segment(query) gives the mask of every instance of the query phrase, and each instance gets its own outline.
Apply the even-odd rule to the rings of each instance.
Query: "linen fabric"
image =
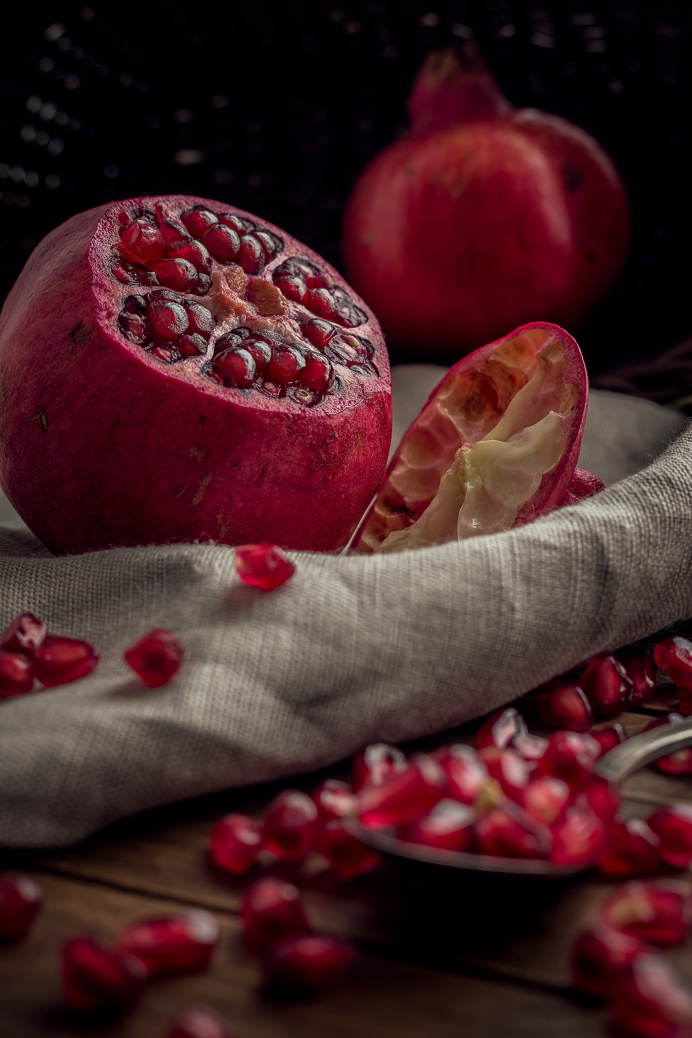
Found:
[[[605,647],[616,648],[692,615],[692,435],[682,414],[648,401],[607,392],[592,392],[580,462],[610,484],[600,495],[510,532],[412,552],[381,556],[291,553],[297,572],[282,589],[269,594],[242,586],[234,572],[234,549],[210,544],[117,549],[70,557],[53,557],[24,526],[6,501],[0,502],[1,625],[28,609],[47,621],[53,633],[89,639],[102,655],[96,671],[76,683],[0,702],[0,844],[13,847],[67,846],[131,813],[205,793],[304,772],[340,760],[372,741],[401,741],[439,731],[495,709]],[[122,661],[122,651],[153,626],[172,629],[183,641],[187,657],[177,677],[162,689],[146,690]],[[396,439],[417,412],[445,369],[415,365],[393,371]]]

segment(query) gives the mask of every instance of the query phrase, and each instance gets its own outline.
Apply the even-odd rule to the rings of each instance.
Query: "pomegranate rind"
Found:
[[[388,359],[379,326],[365,305],[324,260],[267,221],[218,202],[190,196],[162,196],[119,201],[74,216],[39,243],[9,295],[0,317],[0,361],[2,380],[0,486],[33,533],[55,553],[75,553],[109,547],[203,541],[233,544],[268,541],[290,549],[329,551],[344,548],[376,489],[386,462],[391,432],[391,396]],[[120,241],[121,222],[138,209],[156,210],[172,221],[192,205],[236,214],[281,239],[283,248],[250,283],[246,299],[226,292],[220,275],[212,293],[193,298],[204,305],[212,301],[217,321],[209,351],[218,336],[241,324],[258,328],[283,328],[290,337],[301,339],[301,321],[314,316],[295,302],[281,298],[270,277],[275,266],[294,255],[313,263],[362,310],[367,319],[355,329],[374,344],[374,373],[362,378],[345,366],[338,372],[343,392],[326,393],[318,406],[306,407],[287,397],[277,400],[218,384],[199,375],[203,356],[188,357],[168,365],[123,335],[116,324],[124,299],[133,294],[147,295],[148,287],[120,283],[110,272],[114,243]]]
[[[588,379],[581,351],[573,337],[558,325],[535,321],[463,357],[443,376],[414,422],[409,426],[389,464],[380,489],[354,537],[352,548],[356,552],[394,551],[505,530],[534,519],[561,504],[572,481],[578,459],[588,403]],[[538,480],[534,472],[532,492],[522,500],[508,496],[500,485],[496,507],[484,515],[476,512],[467,492],[472,480],[466,476],[476,443],[493,451],[496,444],[515,444],[523,451],[523,438],[530,444],[536,444],[537,465],[543,454],[555,463]],[[444,507],[448,518],[427,523],[426,532],[411,534],[434,499],[439,515]],[[510,494],[516,478],[509,465],[505,470]],[[443,498],[442,480],[452,491]],[[462,520],[463,508],[470,513]]]

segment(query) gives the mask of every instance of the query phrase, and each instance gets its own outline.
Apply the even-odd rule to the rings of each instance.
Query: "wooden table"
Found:
[[[0,1038],[101,1035],[131,1038],[160,1038],[178,1008],[202,1001],[226,1018],[239,1038],[461,1038],[581,1038],[608,1035],[607,1010],[587,1003],[570,990],[567,966],[570,943],[580,927],[594,918],[600,902],[613,884],[592,874],[567,882],[525,883],[477,880],[388,862],[379,872],[350,883],[338,881],[316,857],[290,873],[302,889],[313,927],[356,939],[361,953],[349,980],[339,988],[310,999],[291,1002],[273,1000],[260,992],[258,964],[240,946],[238,900],[248,881],[235,881],[215,870],[208,860],[208,838],[212,821],[232,809],[259,814],[279,785],[221,794],[138,816],[73,849],[43,853],[0,853],[0,867],[22,868],[37,879],[45,891],[45,907],[26,941],[0,947]],[[57,964],[59,944],[74,933],[88,931],[108,940],[128,921],[175,911],[183,906],[202,906],[215,913],[223,933],[210,970],[200,974],[152,981],[135,1009],[124,1017],[95,1026],[66,1011],[61,1003]],[[624,811],[645,817],[655,806],[692,798],[689,778],[670,778],[647,768],[627,782]],[[621,718],[630,734],[636,733],[657,713],[674,707],[670,696],[659,695],[656,702]],[[692,949],[686,948],[667,953],[692,977]],[[288,784],[310,790],[325,776],[322,772]],[[475,726],[467,726],[452,734],[470,741]]]

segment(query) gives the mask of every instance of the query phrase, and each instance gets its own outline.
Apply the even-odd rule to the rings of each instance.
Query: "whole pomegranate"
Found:
[[[527,321],[544,320],[573,328],[614,282],[624,264],[629,240],[629,207],[624,187],[611,161],[588,134],[561,118],[534,109],[514,109],[501,93],[472,45],[464,44],[431,54],[415,80],[409,99],[410,133],[378,154],[358,179],[347,205],[343,228],[343,251],[348,278],[375,311],[390,344],[424,359],[452,360]]]
[[[221,203],[193,197],[130,198],[71,217],[36,246],[0,314],[0,370],[2,374],[0,481],[7,496],[32,530],[55,553],[72,553],[114,546],[204,540],[233,544],[264,541],[295,549],[336,550],[346,544],[377,486],[386,461],[391,432],[391,400],[388,359],[377,321],[336,272],[316,254],[264,220]]]

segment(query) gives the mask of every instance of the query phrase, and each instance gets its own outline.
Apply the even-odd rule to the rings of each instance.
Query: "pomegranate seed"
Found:
[[[156,343],[147,348],[148,354],[165,363],[174,363],[181,360],[181,354],[177,347],[177,343]]]
[[[302,352],[294,346],[286,344],[275,347],[272,351],[269,373],[272,381],[281,385],[298,381],[306,368],[306,360]]]
[[[615,995],[624,972],[638,957],[647,951],[647,945],[637,939],[619,931],[598,926],[583,930],[577,935],[571,949],[570,964],[572,983],[576,989],[591,997],[609,1000]]]
[[[68,1008],[89,1012],[121,1011],[130,1007],[139,995],[146,975],[141,962],[124,953],[106,947],[92,937],[79,935],[68,940],[61,948],[61,967],[63,998]]]
[[[487,769],[476,750],[464,744],[454,744],[445,749],[435,756],[447,776],[450,795],[464,804],[473,805],[489,778]]]
[[[252,357],[255,362],[258,374],[266,374],[272,357],[272,351],[270,345],[262,340],[250,338],[244,341],[243,347]]]
[[[250,221],[246,221],[234,214],[223,214],[219,216],[219,222],[226,226],[227,226],[236,231],[239,235],[243,234],[250,225]]]
[[[540,772],[550,774],[563,779],[574,789],[583,784],[591,773],[600,753],[600,745],[587,733],[578,733],[570,731],[557,731],[550,736],[546,750],[537,767]]]
[[[659,809],[652,813],[647,820],[649,827],[660,840],[660,856],[663,861],[676,868],[685,868],[692,863],[692,805],[685,803],[677,803]]]
[[[692,773],[692,746],[690,746],[660,757],[653,761],[651,766],[667,774],[679,775]],[[652,720],[643,730],[647,731],[666,724],[676,724],[684,719],[681,713],[671,712],[664,717]]]
[[[235,261],[238,255],[240,247],[240,236],[235,230],[221,223],[217,223],[206,230],[201,239],[203,244],[214,259],[223,264],[228,264]]]
[[[325,821],[319,828],[315,842],[315,848],[329,863],[339,878],[346,880],[351,880],[371,872],[381,863],[381,856],[367,846],[350,832],[343,820],[338,818]]]
[[[0,697],[12,697],[30,692],[34,685],[34,664],[32,660],[22,653],[16,652],[0,651]]]
[[[255,380],[257,372],[256,363],[251,353],[245,347],[226,350],[214,358],[213,366],[215,371],[220,375],[224,384],[231,387],[249,388]]]
[[[174,340],[184,333],[188,327],[188,316],[184,307],[179,303],[163,299],[155,299],[149,303],[147,311],[147,327],[152,338],[156,341],[170,341]]]
[[[285,584],[294,573],[295,567],[280,547],[270,544],[257,544],[238,547],[235,554],[235,567],[240,580],[247,585],[265,591],[273,591]]]
[[[593,864],[602,852],[605,836],[605,825],[586,805],[570,805],[552,828],[553,842],[550,861],[557,866],[588,866]]]
[[[215,325],[214,317],[208,308],[202,304],[191,301],[186,301],[185,305],[188,321],[188,333],[200,335],[203,339],[208,340],[213,332]]]
[[[243,940],[248,950],[253,954],[264,954],[278,943],[288,938],[304,933],[308,927],[305,912],[298,889],[294,884],[276,877],[268,877],[256,881],[245,892],[240,903],[240,919],[243,929]]]
[[[186,237],[186,230],[184,226],[174,221],[164,219],[159,221],[158,226],[159,237],[163,243],[175,240],[179,240]]]
[[[531,773],[530,765],[514,750],[507,748],[502,749],[497,746],[488,746],[480,751],[480,756],[491,778],[498,782],[503,792],[512,799],[521,803],[524,791],[528,783]]]
[[[24,938],[29,931],[41,907],[43,899],[43,889],[31,878],[23,874],[7,872],[0,874],[0,941],[7,940],[15,941]]]
[[[491,746],[502,748],[506,747],[515,736],[527,734],[527,726],[522,716],[516,708],[511,707],[496,712],[487,718],[476,734],[475,739],[475,747],[479,750]]]
[[[198,273],[193,264],[182,258],[166,258],[159,260],[153,261],[151,265],[156,274],[159,281],[162,285],[180,292],[193,291],[198,281]]]
[[[625,741],[627,736],[623,727],[619,722],[615,722],[614,724],[592,729],[589,734],[597,741],[600,747],[600,756],[604,755],[616,746]]]
[[[318,821],[317,807],[312,799],[306,794],[298,790],[288,789],[276,795],[268,806],[264,818],[264,828],[263,839],[264,847],[281,859],[293,861],[301,860],[311,849],[317,829]]]
[[[611,1008],[612,1020],[619,1033],[644,1038],[688,1038],[692,1033],[692,990],[669,963],[661,955],[649,953],[636,956],[628,969],[621,974],[612,994]]]
[[[544,859],[549,856],[552,839],[550,830],[535,819],[519,806],[511,801],[506,801],[503,805],[492,808],[478,817],[476,824],[476,845],[479,853],[492,856],[518,858]]]
[[[656,679],[651,650],[634,647],[629,649],[621,650],[615,656],[624,668],[633,686],[632,704],[641,705],[649,701],[655,691]]]
[[[301,382],[306,386],[320,392],[326,392],[332,383],[334,375],[333,367],[328,358],[318,353],[306,352],[304,357],[305,367],[301,376]]]
[[[437,803],[427,815],[415,822],[401,828],[397,834],[401,840],[434,848],[460,852],[470,850],[474,842],[474,825],[477,815],[472,808],[455,800],[443,799]]]
[[[95,648],[86,641],[68,637],[48,635],[36,652],[35,663],[35,675],[44,687],[54,687],[68,683],[86,676],[93,671],[99,661],[99,656]]]
[[[302,331],[311,344],[319,348],[323,348],[328,345],[331,339],[336,331],[335,327],[328,322],[320,319],[314,319],[302,326]]]
[[[336,779],[326,779],[312,794],[321,821],[356,816],[358,807],[358,799],[346,782]]]
[[[684,943],[692,925],[692,908],[689,885],[676,880],[641,881],[633,880],[622,885],[611,894],[601,906],[601,923],[657,945],[676,945]]]
[[[264,251],[261,244],[253,234],[248,235],[243,235],[240,239],[240,244],[238,252],[237,261],[246,273],[252,275],[258,275],[263,269],[266,262]]]
[[[304,304],[309,310],[320,317],[333,320],[338,319],[339,315],[337,307],[334,298],[331,293],[327,288],[321,287],[319,288],[310,289],[307,293]]]
[[[527,732],[516,736],[510,742],[509,747],[519,753],[522,758],[529,762],[536,762],[542,759],[548,744],[548,739]]]
[[[217,225],[219,219],[217,215],[211,211],[203,207],[194,207],[181,213],[181,219],[187,231],[195,237],[200,237],[211,227]]]
[[[523,792],[522,805],[530,816],[550,827],[560,816],[571,799],[571,788],[561,779],[547,775],[538,775],[529,781]]]
[[[394,773],[404,771],[408,765],[405,754],[398,748],[385,743],[375,743],[367,746],[354,757],[352,767],[352,787],[357,793],[365,786],[379,786]]]
[[[10,652],[22,653],[29,657],[33,657],[36,651],[42,643],[47,633],[47,624],[29,612],[25,612],[16,617],[0,636],[0,649]]]
[[[135,345],[142,345],[146,343],[149,337],[149,330],[145,316],[138,313],[127,312],[123,310],[119,315],[118,320],[118,325],[125,337]]]
[[[216,1014],[205,1006],[200,1005],[186,1008],[176,1015],[169,1028],[166,1032],[164,1038],[235,1038],[235,1035]]]
[[[597,718],[608,719],[615,717],[631,704],[634,693],[634,687],[623,665],[612,654],[602,653],[591,658],[579,683],[591,705],[594,714]]]
[[[283,941],[276,946],[264,962],[264,986],[272,991],[290,994],[303,993],[313,993],[335,985],[343,980],[351,967],[355,957],[355,949],[350,942],[337,938],[319,935],[303,935]]]
[[[604,849],[597,863],[599,870],[603,875],[614,878],[638,877],[652,875],[661,867],[660,840],[644,821],[635,818],[612,823],[607,829]]]
[[[618,785],[603,776],[597,775],[591,775],[580,789],[578,800],[585,803],[596,815],[603,822],[610,823],[614,818],[620,806],[621,796]]]
[[[179,639],[173,632],[163,629],[152,629],[141,637],[123,653],[124,660],[148,688],[158,688],[168,683],[178,671],[184,657],[184,649]]]
[[[165,258],[172,258],[185,260],[191,264],[197,272],[209,274],[212,266],[212,258],[204,244],[194,239],[187,238],[180,240],[167,242],[163,247],[161,255]]]
[[[666,639],[658,643],[654,649],[654,658],[656,663],[671,679],[679,688],[683,688],[689,691],[692,690],[692,640],[679,636],[675,636]]]
[[[277,253],[283,249],[283,242],[275,236],[266,231],[256,230],[253,235],[260,243],[263,249],[267,261],[271,260]]]
[[[200,334],[184,334],[175,342],[175,348],[181,357],[196,356],[202,355],[206,352],[207,342]]]
[[[403,771],[394,771],[378,785],[367,785],[360,790],[360,820],[364,826],[378,828],[394,825],[399,826],[414,822],[428,813],[447,792],[447,777],[438,762],[428,755],[420,753],[412,756]]]
[[[571,681],[558,679],[558,681],[536,691],[535,700],[541,722],[547,726],[587,733],[593,723],[593,711],[585,694],[579,685]]]
[[[116,950],[131,955],[142,963],[148,977],[197,971],[207,967],[219,940],[219,926],[213,915],[201,909],[194,909],[173,916],[148,919],[136,922],[123,930],[116,941]]]
[[[296,275],[286,275],[274,278],[274,283],[286,298],[299,303],[303,303],[307,294],[307,287],[303,279]]]
[[[254,866],[262,846],[263,834],[262,823],[243,814],[231,813],[218,820],[213,826],[210,836],[210,852],[214,864],[223,870],[235,876],[241,876]]]
[[[123,247],[136,259],[147,263],[159,255],[161,247],[161,240],[157,228],[146,219],[142,217],[137,217],[125,226],[122,231],[121,240]]]

